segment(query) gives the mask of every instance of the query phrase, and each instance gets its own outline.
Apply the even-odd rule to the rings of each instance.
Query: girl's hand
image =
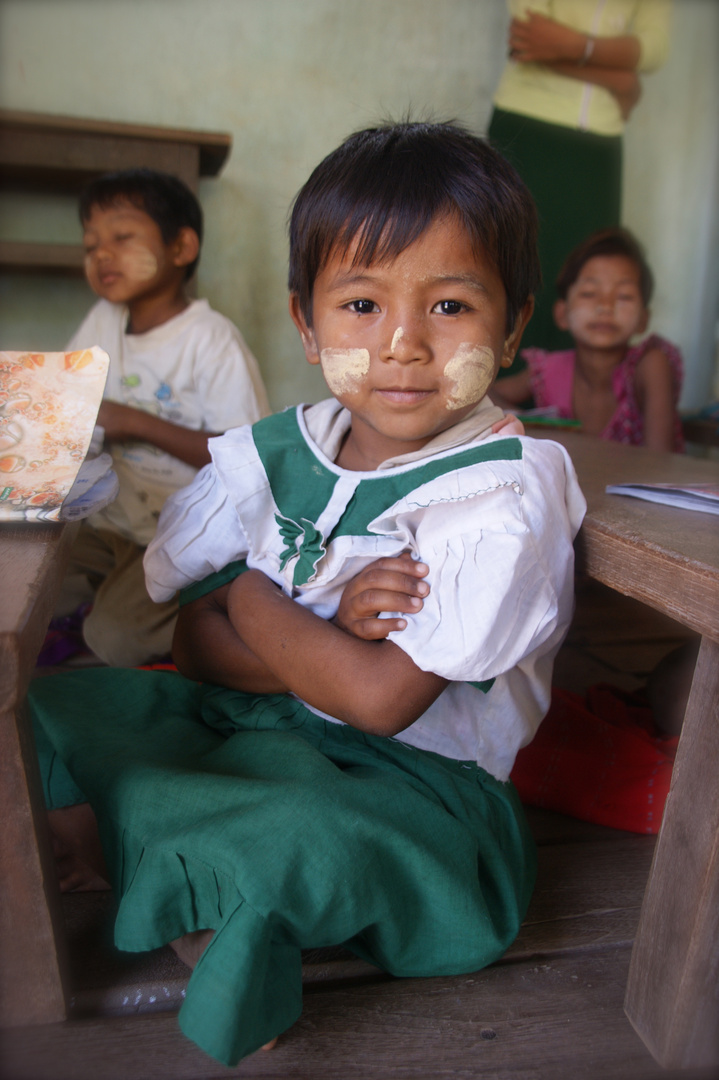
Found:
[[[501,432],[506,436],[521,436],[525,434],[525,428],[522,422],[513,413],[507,413],[502,419],[494,423],[491,427],[492,434],[498,434]]]
[[[403,618],[378,618],[381,612],[401,612],[416,614],[423,607],[423,598],[429,594],[429,585],[421,579],[430,571],[426,564],[414,560],[407,552],[399,556],[379,559],[363,570],[345,587],[336,616],[332,621],[342,629],[356,637],[369,641],[385,639],[391,632],[403,630],[408,623]]]
[[[511,21],[509,35],[509,49],[511,58],[521,63],[547,63],[566,60],[576,63],[582,59],[586,45],[586,36],[546,16],[536,12],[529,12],[526,21],[515,18]]]

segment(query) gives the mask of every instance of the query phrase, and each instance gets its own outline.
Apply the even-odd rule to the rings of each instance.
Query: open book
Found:
[[[719,484],[703,483],[679,486],[666,483],[641,484],[637,483],[625,483],[606,486],[606,493],[624,495],[667,505],[719,515]]]
[[[0,521],[59,521],[80,518],[101,509],[116,497],[118,486],[110,455],[100,453],[101,442],[89,453],[109,366],[109,358],[102,349],[94,348],[71,352],[0,352]]]

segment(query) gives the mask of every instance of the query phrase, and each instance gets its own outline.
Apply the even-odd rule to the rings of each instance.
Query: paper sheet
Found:
[[[31,521],[56,521],[62,519],[61,508],[87,455],[109,368],[109,358],[102,349],[94,348],[71,352],[0,352],[0,520]]]

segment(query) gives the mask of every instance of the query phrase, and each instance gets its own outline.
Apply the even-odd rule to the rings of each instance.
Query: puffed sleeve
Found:
[[[407,628],[389,636],[420,668],[459,682],[482,682],[507,672],[550,639],[559,625],[568,625],[573,602],[573,542],[586,506],[570,465],[567,473],[562,449],[555,444],[544,444],[540,468],[524,459],[518,484],[498,486],[455,504],[428,506],[416,528],[416,554],[431,567],[427,580],[431,589],[420,614],[407,616]]]
[[[669,52],[671,24],[671,0],[639,0],[631,24],[631,32],[639,41],[640,55],[636,70],[643,72],[655,71],[665,63]]]
[[[247,540],[235,508],[213,464],[209,464],[200,471],[191,484],[170,496],[161,513],[156,534],[145,552],[144,563],[147,589],[152,599],[157,602],[168,600],[178,591],[223,569],[230,563],[245,558],[248,552]]]

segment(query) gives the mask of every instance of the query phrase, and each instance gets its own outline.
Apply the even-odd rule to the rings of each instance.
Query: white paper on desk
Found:
[[[103,453],[93,458],[88,457],[81,466],[74,483],[62,505],[59,516],[60,521],[79,520],[101,510],[116,498],[119,490],[119,480],[112,468],[113,460],[110,454]]]
[[[95,347],[78,351],[50,353],[0,352],[0,520],[31,521],[60,521],[60,509],[71,489],[88,451],[101,401],[109,366],[108,356],[103,350]]]
[[[719,484],[701,483],[690,485],[675,486],[667,483],[641,484],[624,483],[616,485],[608,485],[605,490],[609,494],[625,495],[665,505],[719,515]]]

